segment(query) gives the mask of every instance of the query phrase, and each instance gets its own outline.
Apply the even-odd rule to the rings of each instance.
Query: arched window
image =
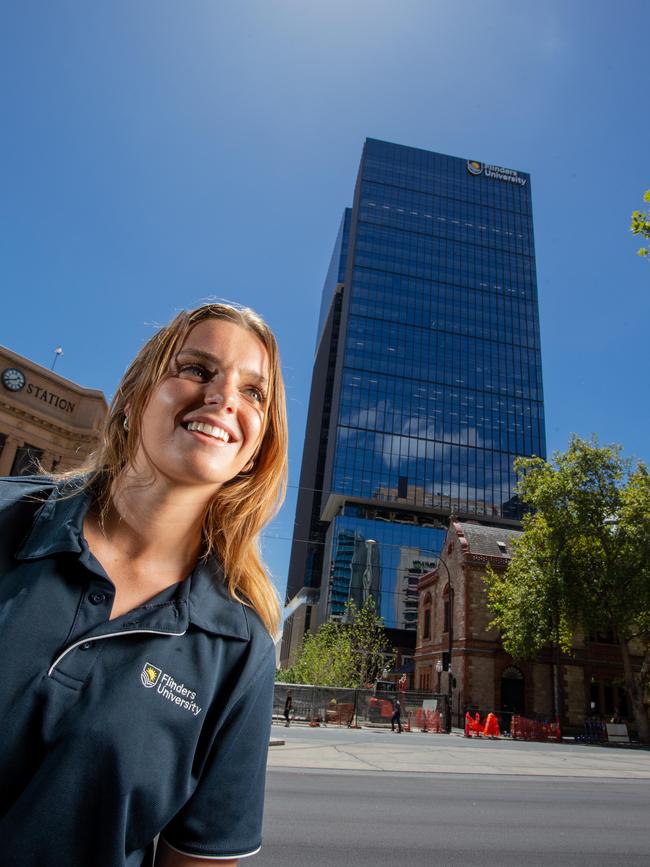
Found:
[[[431,625],[432,603],[432,598],[430,593],[427,593],[424,599],[423,606],[422,635],[422,640],[429,640],[431,637]]]
[[[509,666],[501,673],[501,707],[502,711],[521,714],[525,712],[525,699],[524,676],[520,669],[515,666]]]
[[[450,598],[449,587],[448,585],[444,588],[442,597],[443,601],[443,632],[448,634],[450,623]]]

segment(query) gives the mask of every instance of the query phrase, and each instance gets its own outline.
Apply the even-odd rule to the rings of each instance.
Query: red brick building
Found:
[[[454,724],[460,724],[466,709],[477,710],[484,714],[490,711],[502,712],[504,724],[512,712],[553,718],[554,707],[551,649],[545,650],[533,661],[521,662],[513,660],[504,650],[497,631],[489,625],[491,619],[483,580],[488,562],[497,573],[504,573],[512,555],[512,543],[520,534],[519,530],[451,520],[439,568],[422,576],[418,586],[418,621],[415,657],[415,688],[448,692],[449,676],[447,672],[437,673],[436,664],[449,649],[451,627],[452,710]],[[619,651],[611,636],[600,636],[592,642],[576,635],[573,655],[563,655],[560,666],[560,719],[565,728],[581,728],[587,716],[609,717],[617,711],[627,717],[627,703],[622,681],[622,668]]]

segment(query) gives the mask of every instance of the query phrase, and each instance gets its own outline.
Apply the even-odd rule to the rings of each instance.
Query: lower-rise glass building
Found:
[[[397,645],[408,651],[417,624],[417,576],[432,567],[438,557],[450,514],[491,523],[516,523],[522,513],[515,491],[514,459],[518,456],[545,455],[545,440],[539,327],[530,181],[528,173],[371,139],[365,142],[351,209],[344,210],[323,292],[287,592],[288,600],[307,590],[311,605],[298,610],[284,627],[282,663],[291,661],[306,627],[342,615],[349,598],[360,604],[371,594]]]

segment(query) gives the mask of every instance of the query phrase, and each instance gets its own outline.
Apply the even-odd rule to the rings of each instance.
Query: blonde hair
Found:
[[[211,319],[227,320],[255,334],[267,350],[269,364],[269,379],[261,441],[251,471],[243,471],[220,488],[209,503],[204,515],[202,529],[205,554],[216,553],[223,567],[230,594],[256,611],[271,634],[275,634],[280,618],[280,608],[276,592],[262,564],[259,543],[259,533],[278,511],[286,492],[288,439],[285,395],[278,348],[274,335],[260,316],[251,309],[222,303],[211,303],[179,314],[148,341],[127,369],[112,402],[103,430],[100,446],[80,469],[61,475],[66,477],[86,475],[84,487],[92,487],[102,515],[106,514],[110,501],[112,486],[126,466],[133,463],[140,443],[142,416],[154,387],[168,376],[171,364],[191,329],[200,322]],[[128,432],[123,424],[128,406]]]

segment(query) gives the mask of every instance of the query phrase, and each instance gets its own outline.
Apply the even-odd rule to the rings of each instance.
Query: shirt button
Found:
[[[80,649],[85,651],[90,649],[94,647],[94,642],[90,641],[87,641],[80,645]]]
[[[89,601],[94,605],[98,605],[102,603],[106,600],[106,594],[102,592],[95,591],[89,595]]]

